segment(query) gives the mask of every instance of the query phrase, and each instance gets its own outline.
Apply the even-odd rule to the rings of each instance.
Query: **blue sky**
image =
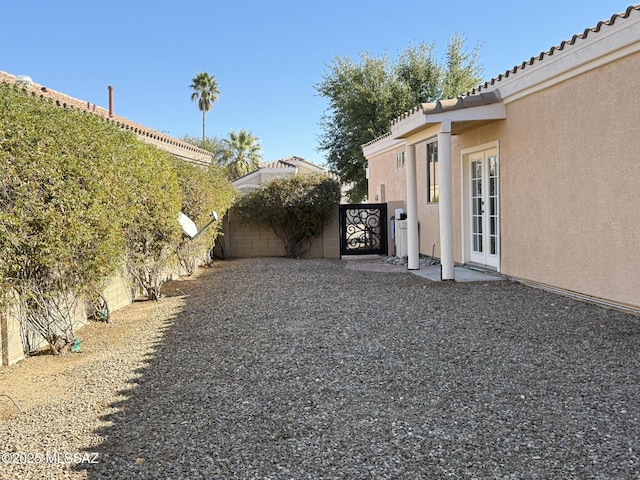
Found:
[[[114,113],[173,136],[201,136],[201,114],[190,98],[190,79],[203,70],[217,78],[222,95],[207,116],[207,136],[226,137],[231,130],[247,129],[261,139],[265,161],[296,155],[318,164],[324,163],[324,154],[317,151],[320,119],[328,104],[319,96],[314,88],[337,56],[357,59],[363,50],[376,57],[386,54],[393,58],[408,46],[424,41],[435,44],[437,56],[442,59],[450,35],[460,32],[466,39],[469,50],[478,44],[486,81],[627,8],[631,3],[615,0],[566,0],[526,2],[499,0],[488,2],[453,0],[446,2],[407,0],[384,1],[288,0],[178,1],[114,0],[99,2],[86,0],[23,0],[4,3],[0,33],[0,70],[15,75],[28,75],[37,83],[85,101],[108,107],[108,84],[114,87]]]

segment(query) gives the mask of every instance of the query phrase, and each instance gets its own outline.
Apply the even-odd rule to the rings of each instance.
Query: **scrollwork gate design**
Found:
[[[387,204],[347,204],[340,206],[340,255],[377,254],[387,255]]]

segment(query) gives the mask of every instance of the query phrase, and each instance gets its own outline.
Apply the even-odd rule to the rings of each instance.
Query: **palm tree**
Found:
[[[229,135],[229,139],[225,139],[228,152],[228,162],[227,166],[230,178],[235,179],[247,174],[256,169],[257,169],[262,159],[262,149],[259,139],[251,133],[243,129],[237,133],[232,130]]]
[[[190,86],[194,91],[191,95],[191,101],[197,101],[199,110],[203,112],[203,145],[205,142],[205,138],[206,122],[205,117],[206,113],[212,109],[212,103],[217,102],[219,93],[218,86],[216,79],[205,72],[201,72],[194,77]]]

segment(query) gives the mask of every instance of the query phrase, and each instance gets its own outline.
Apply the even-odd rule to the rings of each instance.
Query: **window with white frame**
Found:
[[[400,169],[405,167],[405,152],[403,151],[404,152],[399,152],[396,154],[397,164],[397,169]]]

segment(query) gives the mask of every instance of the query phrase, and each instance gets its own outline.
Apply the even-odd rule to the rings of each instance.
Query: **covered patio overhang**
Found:
[[[469,129],[498,120],[506,119],[506,108],[500,100],[499,91],[494,91],[421,105],[393,121],[389,138],[404,141],[405,151],[407,210],[408,270],[419,270],[418,210],[415,145],[422,141],[436,137],[438,144],[439,182],[439,199],[441,270],[442,280],[455,280],[453,234],[451,135],[460,134]]]

